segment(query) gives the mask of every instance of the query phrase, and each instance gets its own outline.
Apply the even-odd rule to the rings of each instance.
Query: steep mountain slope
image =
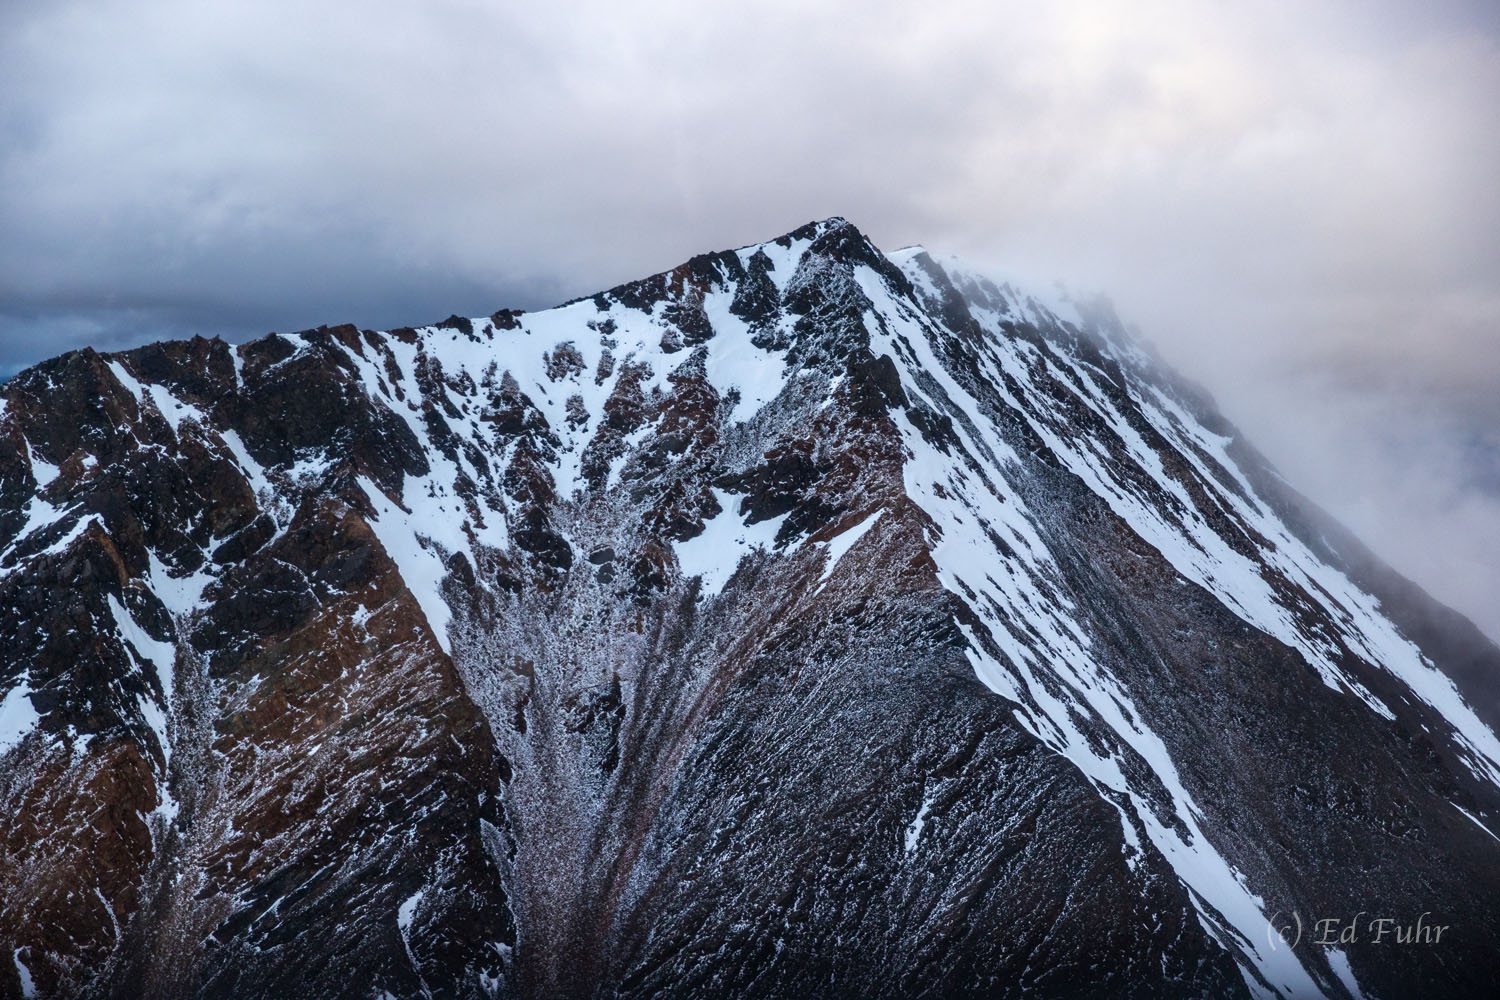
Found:
[[[1375,560],[1288,489],[1201,398],[1132,344],[1106,309],[1044,304],[914,249],[887,256],[837,218],[560,307],[381,333],[338,326],[232,347],[216,340],[66,355],[11,379],[0,418],[0,801],[8,817],[0,857],[0,993],[47,996],[976,996],[1487,995],[1500,954],[1500,650]],[[1396,945],[1369,920],[1446,926],[1439,940]],[[1323,919],[1359,922],[1354,940],[1317,940]]]

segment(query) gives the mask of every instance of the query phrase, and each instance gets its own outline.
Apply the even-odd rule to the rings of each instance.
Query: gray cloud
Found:
[[[1195,2],[1000,4],[614,4],[196,3],[156,0],[0,7],[0,369],[88,342],[104,348],[199,331],[237,337],[340,320],[384,327],[515,305],[535,308],[671,265],[696,252],[767,238],[812,218],[842,213],[890,249],[913,241],[971,257],[1005,277],[1106,291],[1180,369],[1202,381],[1289,477],[1435,593],[1500,634],[1500,189],[1500,131],[1493,127],[1493,95],[1500,92],[1500,15],[1490,2],[1246,4]]]

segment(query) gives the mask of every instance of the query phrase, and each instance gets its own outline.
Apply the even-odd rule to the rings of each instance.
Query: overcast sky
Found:
[[[0,374],[83,343],[106,349],[195,332],[238,338],[344,320],[381,328],[515,306],[536,308],[669,267],[695,253],[769,238],[811,219],[844,214],[887,250],[914,243],[970,257],[999,276],[1105,292],[1179,370],[1201,382],[1293,483],[1335,513],[1401,570],[1500,636],[1500,7],[1489,0],[1298,2],[757,3],[193,2],[53,3],[0,3]]]

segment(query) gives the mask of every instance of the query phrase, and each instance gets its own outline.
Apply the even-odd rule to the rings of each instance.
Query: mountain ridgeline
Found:
[[[838,218],[560,306],[381,332],[329,326],[237,345],[198,338],[110,354],[75,350],[4,384],[0,457],[0,997],[152,998],[1491,997],[1500,954],[1500,649],[1385,566],[1289,488],[1210,404],[1131,340],[1106,306],[1041,300],[913,248],[886,255]]]

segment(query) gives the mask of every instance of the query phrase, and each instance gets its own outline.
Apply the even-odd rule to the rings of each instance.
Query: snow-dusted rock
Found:
[[[386,332],[327,327],[236,346],[199,339],[108,355],[76,351],[12,378],[0,419],[0,807],[6,815],[0,865],[0,992],[61,996],[1208,996],[1487,995],[1500,952],[1500,649],[1396,576],[1288,489],[1207,402],[1133,343],[1105,306],[1040,300],[913,248],[887,256],[835,218],[559,307]],[[1317,939],[1315,921],[1358,918],[1446,925],[1423,947]],[[1292,914],[1308,928],[1294,946],[1277,934]]]

